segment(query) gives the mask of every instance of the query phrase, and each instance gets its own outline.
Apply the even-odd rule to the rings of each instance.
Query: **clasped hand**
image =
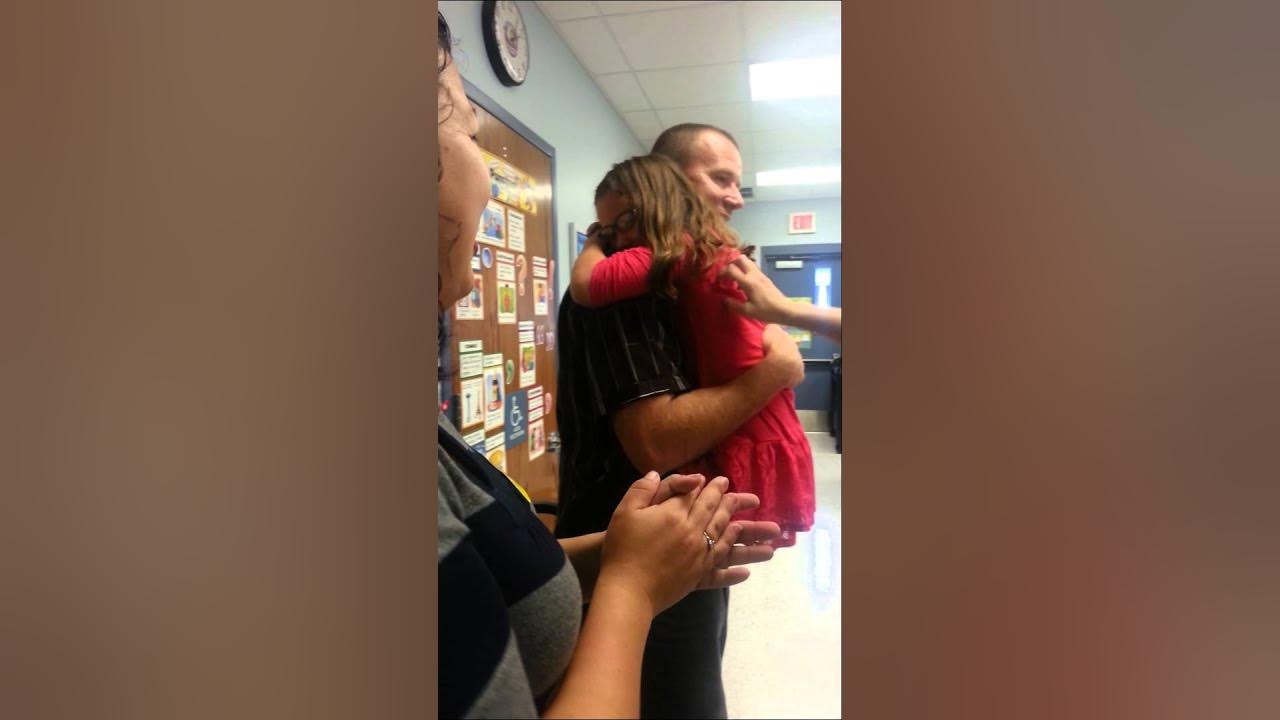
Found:
[[[759,499],[753,494],[727,492],[728,480],[720,476],[707,483],[702,475],[673,475],[663,480],[653,471],[633,484],[616,509],[605,537],[602,572],[635,585],[650,599],[655,614],[671,606],[692,590],[726,587],[745,581],[751,572],[743,565],[770,560],[774,548],[764,543],[781,535],[776,522],[731,520],[734,513],[759,507]],[[715,542],[708,550],[707,535]]]

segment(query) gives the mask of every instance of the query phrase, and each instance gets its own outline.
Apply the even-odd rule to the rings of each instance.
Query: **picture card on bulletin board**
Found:
[[[503,247],[506,247],[506,212],[504,206],[496,201],[489,200],[483,212],[476,238],[477,242]]]
[[[544,316],[548,315],[549,296],[549,288],[546,280],[538,279],[533,280],[534,302],[534,312],[536,316]]]
[[[516,290],[514,281],[498,280],[496,284],[497,288],[497,316],[499,325],[516,324]]]
[[[515,255],[505,251],[498,251],[496,259],[496,268],[495,272],[498,280],[514,281],[516,279],[515,260]]]
[[[543,455],[546,447],[546,440],[544,432],[544,421],[541,419],[528,423],[528,432],[529,436],[528,445],[528,456],[530,461],[534,460]]]
[[[476,272],[473,276],[473,290],[455,304],[455,317],[459,320],[482,320],[484,316],[483,301],[483,277]]]
[[[525,252],[525,218],[524,214],[516,210],[512,209],[507,212],[507,247],[513,251],[518,252]]]
[[[501,428],[504,424],[505,398],[505,386],[503,380],[503,368],[499,366],[486,368],[483,377],[484,413],[485,411],[484,426],[486,430]]]
[[[520,381],[519,384],[521,388],[526,388],[532,386],[536,380],[536,345],[532,342],[519,344],[519,365],[520,369],[519,376]]]
[[[524,443],[527,438],[528,415],[527,408],[527,392],[522,390],[511,393],[507,396],[506,427],[505,425],[506,444],[508,448]]]
[[[544,392],[542,386],[527,389],[527,407],[528,417],[530,421],[541,419],[544,414],[544,400],[543,396]]]
[[[483,405],[484,399],[483,378],[477,377],[472,379],[462,381],[460,397],[461,401],[461,410],[460,427],[464,429],[480,424],[484,421],[485,415]]]

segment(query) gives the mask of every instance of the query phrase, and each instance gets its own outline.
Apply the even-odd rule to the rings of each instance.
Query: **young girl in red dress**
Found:
[[[599,221],[589,231],[589,240],[573,266],[570,294],[581,306],[598,307],[653,292],[675,298],[682,349],[690,356],[700,386],[726,384],[764,358],[764,324],[728,310],[723,300],[746,301],[734,281],[717,277],[721,269],[739,255],[736,235],[696,191],[676,165],[663,155],[632,158],[614,166],[597,188],[596,204]],[[794,546],[795,533],[811,529],[815,510],[813,455],[795,410],[794,392],[790,388],[777,393],[765,407],[712,450],[709,457],[713,473],[728,477],[736,491],[759,495],[759,509],[740,514],[743,519],[777,522],[783,531],[775,546]],[[705,472],[695,463],[682,471]],[[605,249],[617,249],[606,258]]]

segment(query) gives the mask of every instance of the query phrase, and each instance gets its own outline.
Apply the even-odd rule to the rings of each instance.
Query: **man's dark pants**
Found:
[[[695,591],[654,619],[645,649],[642,675],[641,718],[727,718],[727,713],[721,673],[721,662],[727,636],[728,588],[714,590]]]

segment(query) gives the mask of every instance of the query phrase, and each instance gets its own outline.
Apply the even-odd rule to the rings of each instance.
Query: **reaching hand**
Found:
[[[760,269],[757,265],[745,256],[739,255],[720,272],[720,276],[735,281],[746,297],[746,303],[730,299],[724,299],[725,305],[733,311],[767,323],[789,324],[793,304]]]
[[[803,328],[826,336],[840,342],[842,315],[839,307],[821,307],[808,303],[798,303],[788,299],[754,263],[744,256],[738,256],[721,271],[720,276],[735,281],[746,297],[746,303],[726,298],[723,302],[731,311],[768,323],[775,323]]]

